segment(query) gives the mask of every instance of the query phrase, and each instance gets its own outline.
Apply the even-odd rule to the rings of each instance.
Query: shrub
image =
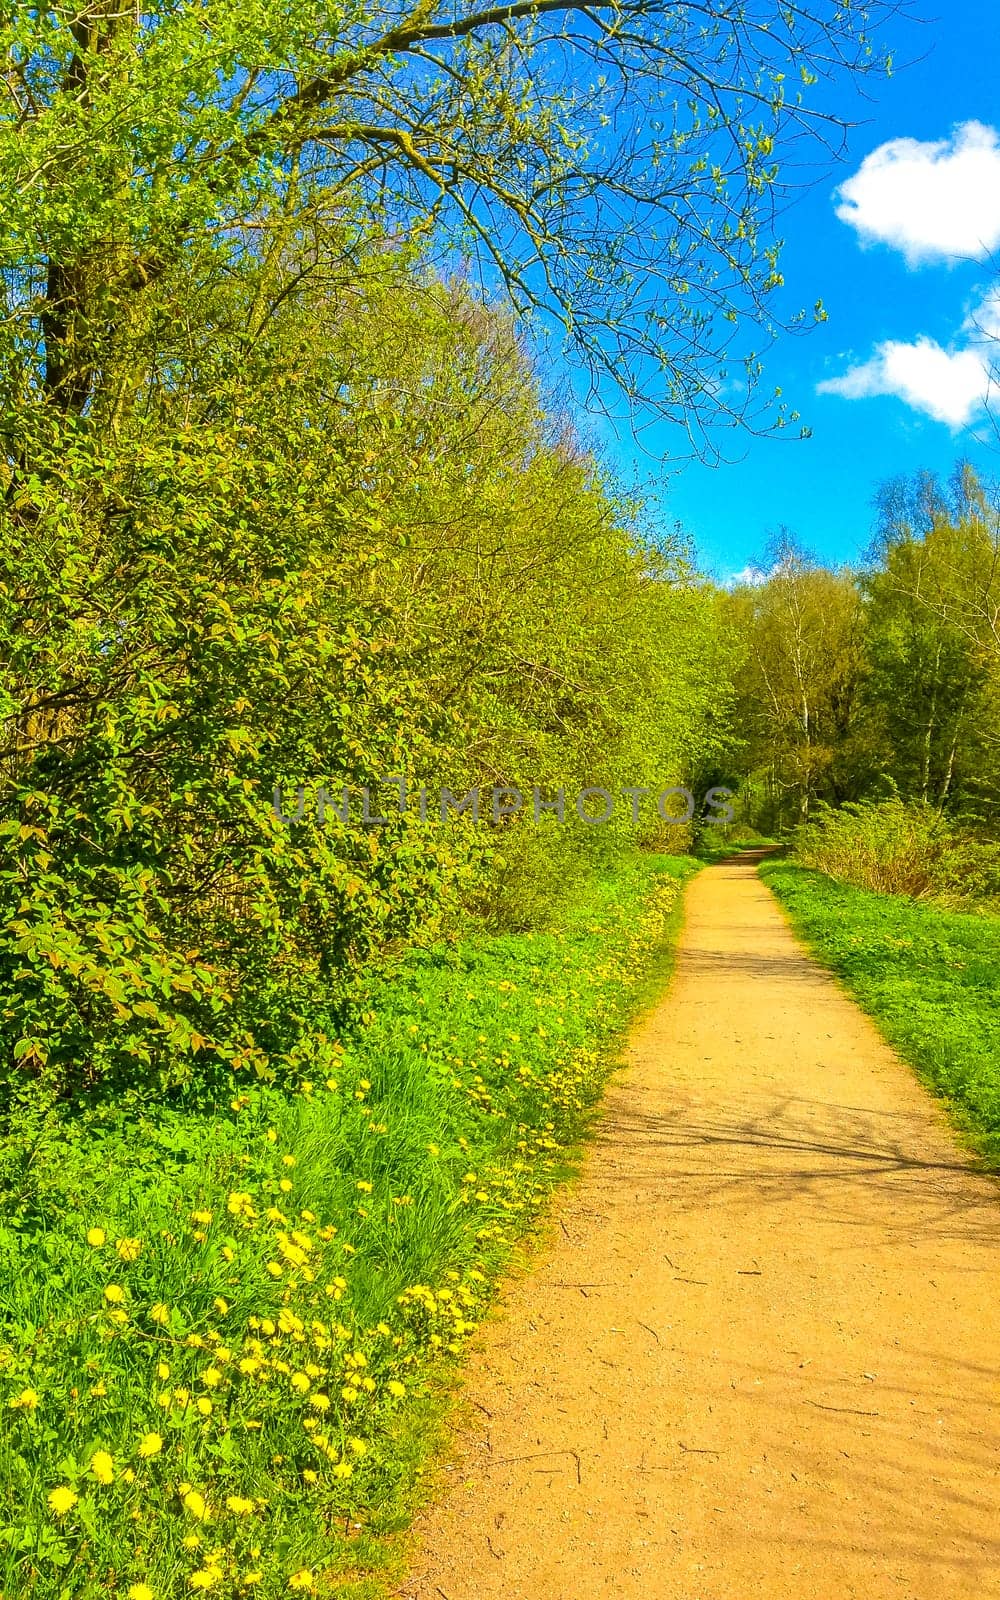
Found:
[[[849,803],[838,809],[825,808],[811,821],[799,829],[794,836],[794,859],[831,877],[877,893],[905,895],[913,899],[932,898],[951,903],[996,897],[1000,892],[1000,845],[980,842],[928,804],[893,800]]]

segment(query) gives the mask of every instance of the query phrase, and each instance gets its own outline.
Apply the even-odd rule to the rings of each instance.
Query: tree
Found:
[[[631,397],[653,403],[703,442],[711,420],[737,420],[760,375],[759,351],[774,324],[768,306],[781,279],[770,231],[781,143],[804,133],[829,142],[838,126],[812,87],[881,69],[873,29],[896,9],[889,1],[700,5],[652,0],[521,0],[442,11],[437,1],[362,7],[335,0],[229,5],[159,0],[139,11],[110,0],[15,9],[2,29],[5,95],[0,110],[5,408],[41,397],[60,411],[118,425],[156,365],[168,370],[178,351],[171,315],[191,283],[237,271],[249,254],[264,264],[247,337],[301,278],[356,261],[374,238],[423,239],[475,261],[486,279],[505,286],[517,308],[552,315],[594,370],[613,371]]]
[[[948,495],[928,473],[886,484],[879,493],[879,526],[871,568],[865,579],[868,651],[873,668],[867,692],[892,742],[894,774],[902,792],[939,807],[995,807],[998,796],[997,690],[1000,685],[1000,550],[996,514],[975,475],[966,467],[958,469]]]
[[[781,535],[766,560],[767,578],[760,583],[740,586],[731,597],[728,609],[741,646],[741,665],[737,673],[738,725],[746,740],[745,766],[765,785],[764,820],[769,826],[805,822],[817,798],[840,802],[855,797],[870,769],[871,753],[859,721],[859,692],[864,673],[861,601],[852,573],[823,569],[804,554],[787,534]]]

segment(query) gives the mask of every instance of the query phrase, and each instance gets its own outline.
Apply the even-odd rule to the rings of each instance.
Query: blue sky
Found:
[[[746,438],[741,461],[716,468],[693,464],[662,481],[662,515],[680,520],[696,544],[702,566],[723,580],[756,562],[772,532],[783,523],[819,558],[830,563],[858,560],[872,536],[872,496],[882,479],[926,467],[946,476],[961,456],[975,461],[987,475],[1000,475],[1000,447],[985,448],[985,414],[976,398],[983,337],[965,319],[1000,330],[1000,298],[980,309],[1000,281],[1000,29],[995,0],[947,0],[947,13],[918,27],[896,28],[899,59],[923,58],[838,108],[853,121],[846,158],[834,174],[794,203],[782,220],[788,308],[824,301],[830,320],[806,336],[786,337],[770,353],[766,375],[813,429],[811,440]],[[622,437],[612,454],[620,467],[650,475],[651,460]],[[856,226],[838,217],[835,191],[878,151],[851,189]],[[993,258],[969,259],[969,239],[994,238]],[[909,147],[886,153],[881,147],[903,138],[923,145],[953,142],[937,152]],[[668,434],[647,436],[658,452],[670,446]],[[833,381],[848,393],[817,392],[819,385]],[[863,242],[865,229],[888,242]],[[887,387],[908,395],[871,393]]]

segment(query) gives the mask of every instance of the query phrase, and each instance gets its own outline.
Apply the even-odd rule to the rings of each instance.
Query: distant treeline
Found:
[[[858,571],[828,569],[807,558],[789,538],[777,542],[757,583],[740,585],[725,602],[735,642],[736,730],[742,746],[737,764],[745,815],[766,831],[782,831],[815,817],[817,805],[892,799],[913,803],[984,836],[995,835],[1000,812],[1000,517],[987,491],[969,467],[962,466],[946,489],[927,473],[887,484],[880,493],[877,534],[867,563]]]

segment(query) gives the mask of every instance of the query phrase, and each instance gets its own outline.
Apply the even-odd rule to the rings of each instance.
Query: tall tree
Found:
[[[760,374],[759,353],[772,325],[769,303],[781,280],[771,226],[782,141],[805,133],[827,144],[839,131],[816,84],[880,69],[872,31],[895,7],[890,0],[844,5],[838,0],[740,0],[717,6],[650,0],[514,0],[501,4],[384,3],[158,0],[135,10],[113,0],[12,8],[1,28],[5,94],[0,105],[0,259],[7,400],[43,395],[58,411],[118,418],[142,384],[152,350],[171,359],[170,307],[183,299],[183,284],[235,268],[248,251],[268,264],[253,322],[281,295],[290,245],[297,246],[296,272],[324,270],[373,236],[426,237],[473,260],[523,308],[555,317],[587,360],[700,435],[709,421],[739,415]]]

